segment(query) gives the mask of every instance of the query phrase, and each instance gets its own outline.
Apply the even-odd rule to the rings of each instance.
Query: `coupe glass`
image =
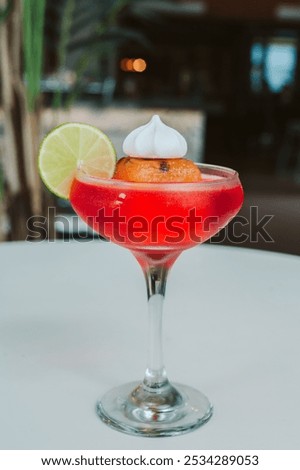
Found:
[[[146,280],[149,316],[148,349],[148,361],[144,379],[140,382],[125,384],[107,392],[97,405],[97,411],[101,419],[109,426],[125,433],[152,437],[177,435],[191,431],[208,421],[212,414],[212,405],[204,394],[188,386],[170,383],[167,377],[162,354],[162,310],[168,272],[182,251],[204,242],[213,236],[237,214],[243,202],[243,191],[237,172],[228,168],[198,164],[202,174],[202,181],[195,183],[137,183],[93,177],[86,174],[83,168],[79,168],[71,189],[70,200],[75,212],[98,233],[113,242],[130,250],[136,258],[142,269]]]

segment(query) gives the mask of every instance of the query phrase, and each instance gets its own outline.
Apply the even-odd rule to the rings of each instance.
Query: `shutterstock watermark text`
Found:
[[[213,237],[210,242],[214,244],[222,243],[226,241],[232,244],[241,245],[249,242],[255,244],[260,242],[269,243],[274,243],[269,224],[275,215],[259,215],[259,207],[251,206],[247,217],[243,215],[238,215],[227,225],[228,220],[224,217],[213,215],[204,217],[198,214],[195,208],[191,208],[184,216],[173,214],[169,216],[157,215],[151,218],[139,214],[129,217],[122,214],[119,207],[108,212],[105,208],[101,208],[95,216],[87,216],[86,225],[82,223],[77,215],[57,214],[56,207],[49,207],[47,216],[33,216],[28,219],[27,224],[28,233],[26,241],[45,241],[54,242],[58,237],[68,241],[89,241],[98,238],[100,233],[101,237],[109,239],[119,244],[145,244],[149,243],[153,245],[162,243],[167,244],[179,244],[184,243],[199,244]],[[54,236],[50,237],[52,223],[55,227]]]

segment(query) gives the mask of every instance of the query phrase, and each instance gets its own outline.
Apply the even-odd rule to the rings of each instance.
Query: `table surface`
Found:
[[[107,390],[121,383],[142,378],[146,360],[145,344],[147,323],[145,285],[140,269],[131,252],[104,242],[5,243],[0,245],[0,449],[298,449],[299,449],[300,395],[300,320],[299,297],[300,257],[236,248],[207,245],[182,253],[170,274],[165,305],[164,328],[165,361],[170,379],[190,385],[203,391],[214,404],[214,414],[211,420],[201,428],[183,436],[151,439],[131,436],[112,430],[102,423],[95,413],[95,402]]]

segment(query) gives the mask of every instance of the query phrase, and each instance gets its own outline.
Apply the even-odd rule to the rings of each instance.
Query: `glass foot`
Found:
[[[109,391],[104,396],[97,404],[97,412],[104,423],[113,428],[125,433],[149,437],[170,436],[182,434],[189,432],[197,428],[209,420],[212,415],[212,406],[206,396],[200,392],[190,387],[177,384],[173,387],[169,382],[161,387],[159,390],[151,389],[142,383],[132,382],[121,386]]]

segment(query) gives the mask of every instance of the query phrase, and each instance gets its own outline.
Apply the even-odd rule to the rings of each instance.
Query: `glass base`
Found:
[[[206,396],[200,392],[190,387],[177,384],[173,387],[169,382],[158,390],[152,390],[143,383],[133,382],[121,386],[107,392],[102,399],[97,404],[97,412],[104,423],[113,428],[124,433],[150,437],[171,436],[183,434],[192,431],[207,422],[212,415],[213,408]]]

